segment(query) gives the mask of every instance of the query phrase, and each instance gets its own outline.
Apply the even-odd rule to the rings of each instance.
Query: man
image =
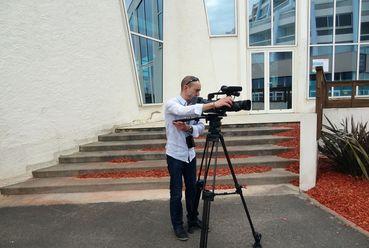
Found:
[[[203,111],[222,107],[223,106],[231,107],[233,102],[231,97],[222,98],[215,102],[203,104],[196,104],[196,99],[199,95],[201,89],[201,85],[199,79],[193,76],[185,76],[181,83],[181,91],[180,95],[168,101],[165,106],[166,135],[167,139],[166,150],[168,170],[170,175],[170,212],[171,220],[174,232],[178,239],[184,241],[188,240],[188,235],[183,226],[183,213],[181,200],[182,198],[182,175],[185,183],[185,194],[187,214],[188,232],[192,233],[194,229],[201,228],[201,222],[198,218],[198,211],[192,207],[195,199],[196,189],[196,161],[194,148],[191,144],[191,139],[193,142],[193,137],[197,137],[204,132],[204,124],[201,122],[191,121],[187,123],[174,120],[190,117],[200,116]]]

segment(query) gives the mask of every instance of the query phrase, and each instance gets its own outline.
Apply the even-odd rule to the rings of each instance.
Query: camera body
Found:
[[[199,97],[198,96],[197,103],[205,104],[217,101],[217,99],[212,99],[217,95],[222,95],[231,96],[235,97],[240,96],[240,91],[242,91],[242,87],[240,86],[222,86],[218,92],[210,93],[208,94],[208,98],[206,99]],[[249,100],[242,100],[240,101],[234,101],[232,106],[230,107],[223,106],[222,108],[205,111],[203,112],[208,113],[212,113],[216,114],[220,116],[225,116],[227,111],[233,112],[237,112],[241,110],[250,110],[251,108],[251,101]]]

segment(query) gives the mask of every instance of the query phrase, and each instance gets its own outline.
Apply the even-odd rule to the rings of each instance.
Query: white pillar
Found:
[[[317,143],[316,139],[317,125],[317,118],[316,113],[309,113],[303,115],[301,119],[300,126],[300,182],[299,187],[301,191],[306,191],[314,187],[316,183],[317,165]]]

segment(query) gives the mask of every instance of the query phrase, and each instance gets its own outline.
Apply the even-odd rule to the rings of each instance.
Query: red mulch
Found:
[[[127,178],[148,177],[152,177],[157,178],[170,176],[167,170],[165,169],[153,169],[151,170],[131,171],[126,171],[110,172],[102,173],[104,172],[98,173],[89,173],[81,175],[77,177],[83,179],[88,178]]]
[[[300,127],[299,123],[292,123],[288,124],[285,124],[277,125],[281,127],[286,127],[293,128],[292,130],[274,134],[275,136],[290,137],[294,137],[293,139],[286,141],[282,141],[278,143],[277,144],[277,145],[286,147],[290,147],[294,148],[290,150],[282,153],[278,154],[278,156],[284,158],[288,158],[299,159],[300,157]]]
[[[163,177],[168,177],[169,175],[167,169],[151,169],[153,170],[130,171],[119,171],[115,172],[97,173],[89,173],[77,176],[79,178],[125,178],[148,177],[158,178]],[[236,167],[235,166],[234,170],[236,174],[241,174],[260,173],[268,171],[272,169],[271,167],[263,166],[248,167],[244,166]],[[230,175],[230,171],[229,168],[218,168],[216,175],[221,176]],[[209,176],[215,175],[213,169],[209,169]]]
[[[252,155],[241,154],[237,154],[235,155],[229,155],[230,159],[245,158],[255,157]],[[225,158],[225,156],[220,156],[217,158]]]
[[[319,164],[319,170],[317,183],[315,187],[306,193],[324,205],[366,230],[369,231],[369,181],[334,171],[329,164],[328,160],[320,159]]]
[[[292,163],[288,165],[285,169],[288,171],[298,174],[299,174],[299,162],[294,162],[296,163]]]
[[[109,162],[114,163],[128,163],[137,162],[138,160],[127,158],[121,157],[123,158],[116,158],[109,161]]]
[[[238,166],[233,168],[236,175],[237,174],[242,174],[261,173],[266,172],[271,170],[272,168],[273,167],[265,166],[251,166],[253,167],[247,166]],[[230,168],[226,168],[222,167],[224,168],[217,168],[216,173],[217,176],[221,176],[230,175],[231,173],[229,169]],[[209,169],[208,176],[212,176],[214,175],[214,171],[213,169]]]
[[[299,187],[299,179],[294,179],[290,181],[291,184],[295,186]]]
[[[140,150],[142,151],[165,151],[165,148],[163,147],[157,147],[155,148],[144,148]]]

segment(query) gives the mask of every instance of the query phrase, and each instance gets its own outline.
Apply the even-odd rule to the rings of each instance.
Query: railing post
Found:
[[[317,136],[316,138],[318,141],[321,135],[322,125],[322,119],[323,111],[326,95],[326,91],[325,78],[323,68],[322,66],[318,66],[317,68],[316,66],[316,106],[315,110],[317,115]]]

